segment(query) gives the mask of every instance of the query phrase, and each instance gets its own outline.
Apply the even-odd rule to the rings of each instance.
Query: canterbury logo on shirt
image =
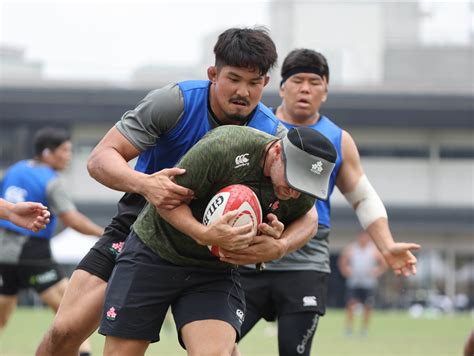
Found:
[[[249,157],[248,159],[249,153],[244,153],[246,154],[238,155],[235,159],[235,163],[237,165],[233,168],[239,168],[244,166],[248,166],[249,164]]]

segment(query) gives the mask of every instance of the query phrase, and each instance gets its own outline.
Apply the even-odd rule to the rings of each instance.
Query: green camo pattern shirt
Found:
[[[270,212],[274,213],[285,226],[306,213],[315,205],[315,198],[302,193],[299,198],[285,201],[280,201],[276,198],[270,178],[264,176],[261,164],[264,157],[266,145],[277,138],[249,127],[226,125],[215,129],[206,134],[178,163],[177,167],[186,168],[186,174],[175,177],[177,184],[184,186],[194,191],[196,199],[191,202],[190,207],[195,218],[201,222],[206,207],[211,198],[223,187],[233,184],[244,184],[251,188],[260,199],[264,216]],[[209,251],[208,247],[200,245],[190,237],[182,233],[169,224],[158,213],[154,207],[148,203],[133,226],[134,231],[147,246],[165,260],[178,265],[197,266],[212,268],[229,268],[229,264],[222,262]],[[244,155],[248,160],[236,159]]]

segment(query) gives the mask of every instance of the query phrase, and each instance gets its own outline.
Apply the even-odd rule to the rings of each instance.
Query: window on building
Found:
[[[443,159],[474,159],[474,147],[452,147],[444,146],[440,148],[440,158]]]
[[[427,147],[411,147],[407,146],[403,147],[393,146],[359,146],[359,152],[362,157],[382,157],[405,158],[424,158],[428,159],[430,155],[429,148]]]
[[[8,129],[4,129],[0,130],[0,170],[4,170],[17,161],[31,156],[31,145],[28,141],[28,128],[20,126],[9,125]]]

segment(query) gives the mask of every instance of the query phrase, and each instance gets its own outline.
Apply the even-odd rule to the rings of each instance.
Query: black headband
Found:
[[[287,79],[293,75],[300,73],[313,73],[318,75],[322,78],[325,77],[325,73],[320,68],[314,67],[310,67],[302,66],[300,67],[295,67],[289,70],[282,74],[282,79],[280,83],[280,87],[282,86]]]

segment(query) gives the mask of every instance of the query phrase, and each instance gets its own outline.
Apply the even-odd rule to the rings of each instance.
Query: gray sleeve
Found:
[[[63,180],[61,178],[57,178],[50,181],[47,187],[47,191],[48,207],[54,214],[58,215],[65,212],[73,210],[77,210],[75,205],[65,187]]]
[[[127,139],[130,143],[134,145],[138,150],[143,151],[153,146],[157,138],[173,129],[183,115],[184,107],[184,100],[182,92],[177,83],[172,83],[148,93],[146,97],[140,102],[135,109],[126,112],[115,126]]]

